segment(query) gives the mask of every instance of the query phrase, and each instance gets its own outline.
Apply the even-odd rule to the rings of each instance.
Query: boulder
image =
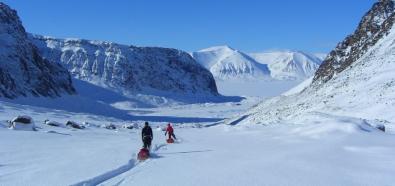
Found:
[[[385,126],[386,125],[377,125],[376,128],[384,132],[386,131]]]
[[[10,129],[16,130],[20,130],[33,131],[35,130],[35,126],[33,120],[30,116],[18,116],[11,120],[11,124]]]
[[[44,124],[51,126],[57,127],[61,127],[62,125],[63,124],[55,121],[47,120],[45,120]]]
[[[122,126],[122,128],[129,129],[134,129],[134,126],[131,124],[126,124]]]
[[[86,127],[84,126],[83,126],[73,121],[67,121],[66,123],[66,127],[67,126],[77,129],[83,129]]]
[[[107,128],[105,129],[114,130],[118,128],[113,124],[108,124],[106,125],[102,125],[102,128]]]

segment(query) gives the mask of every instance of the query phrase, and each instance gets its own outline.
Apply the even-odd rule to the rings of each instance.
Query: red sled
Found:
[[[142,148],[138,154],[138,160],[145,160],[149,158],[149,150],[145,148]]]
[[[170,138],[168,140],[167,138],[167,143],[174,143],[174,139]]]

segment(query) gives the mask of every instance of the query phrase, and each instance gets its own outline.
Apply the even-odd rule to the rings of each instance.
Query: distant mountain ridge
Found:
[[[191,53],[193,58],[212,72],[215,78],[220,80],[235,79],[280,80],[303,80],[313,75],[318,68],[322,61],[322,59],[314,55],[303,52],[286,50],[282,51],[271,51],[247,54],[227,46],[215,46]]]
[[[47,59],[61,64],[69,70],[73,77],[104,87],[113,89],[126,94],[144,93],[161,95],[174,93],[177,94],[200,95],[215,96],[219,95],[217,89],[215,81],[211,73],[199,64],[187,53],[180,50],[166,48],[152,47],[144,47],[128,46],[110,42],[85,40],[81,39],[59,39],[35,35],[30,35],[30,39],[38,48],[40,52]]]
[[[193,58],[205,67],[210,70],[216,79],[224,80],[227,79],[252,79],[259,78],[264,79],[270,78],[270,72],[266,64],[261,64],[256,61],[248,55],[244,53],[234,49],[228,46],[217,46],[198,51],[191,54]]]
[[[284,50],[280,50],[278,51],[270,51],[258,53],[251,53],[250,55],[257,61],[264,64],[268,64],[271,74],[272,78],[279,80],[302,80],[312,76],[318,68],[322,61],[320,58],[315,55],[300,51]]]

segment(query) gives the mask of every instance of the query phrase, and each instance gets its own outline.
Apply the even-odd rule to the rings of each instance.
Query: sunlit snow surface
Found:
[[[249,185],[390,185],[394,183],[393,174],[395,170],[395,139],[394,135],[384,133],[369,126],[367,122],[361,119],[328,115],[318,113],[312,114],[291,124],[286,122],[281,125],[264,126],[260,125],[240,126],[217,125],[210,127],[203,127],[197,124],[176,125],[175,130],[178,141],[174,144],[165,144],[164,132],[157,125],[164,126],[166,123],[153,123],[154,137],[151,158],[143,162],[136,160],[136,154],[141,147],[140,130],[127,129],[110,130],[94,126],[107,123],[106,118],[99,118],[95,121],[89,120],[92,125],[83,130],[45,126],[40,121],[47,116],[51,116],[51,112],[36,110],[29,114],[36,119],[37,131],[14,131],[5,127],[5,115],[1,113],[0,142],[0,185],[95,185],[169,185]],[[82,121],[90,116],[81,117],[66,113],[58,113],[58,118],[71,119]],[[9,116],[24,109],[3,107],[9,111],[13,111]],[[131,122],[112,121],[117,125]],[[205,109],[201,106],[198,110]]]

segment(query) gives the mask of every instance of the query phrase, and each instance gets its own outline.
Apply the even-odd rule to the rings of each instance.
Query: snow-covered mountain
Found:
[[[248,55],[244,53],[234,49],[228,46],[215,46],[217,47],[212,47],[195,52],[191,54],[195,60],[211,71],[215,78],[220,80],[235,79],[266,79],[270,78],[270,72],[266,64],[261,64],[256,61]]]
[[[24,28],[15,10],[0,2],[0,97],[15,98],[19,96],[27,96],[32,95],[36,96],[55,97],[59,96],[64,93],[69,94],[75,93],[70,76],[67,70],[59,65],[48,61],[42,58],[33,44],[29,41]]]
[[[256,123],[271,123],[283,120],[288,121],[303,118],[308,115],[314,115],[319,114],[344,116],[362,118],[372,122],[379,122],[385,125],[390,125],[395,122],[395,116],[391,110],[395,110],[395,29],[394,25],[395,15],[395,3],[391,0],[381,0],[374,4],[372,8],[363,18],[355,32],[337,45],[337,47],[331,52],[315,74],[313,81],[298,93],[293,93],[288,96],[282,96],[271,99],[262,103],[231,123],[242,123],[249,124]]]
[[[303,80],[313,75],[318,68],[322,61],[320,58],[315,55],[297,51],[271,51],[247,54],[227,46],[215,46],[217,47],[212,47],[195,52],[191,54],[195,59],[197,61],[212,72],[215,78],[221,80],[231,79],[235,79],[244,80],[242,79],[268,80],[272,79],[277,80]]]
[[[302,80],[307,78],[313,75],[318,68],[322,61],[320,58],[315,55],[299,51],[266,51],[268,52],[256,53],[249,54],[257,61],[263,64],[267,64],[270,70],[272,78],[279,80]]]
[[[109,88],[129,94],[133,94],[138,93],[160,95],[174,94],[203,95],[214,96],[218,95],[217,88],[213,77],[211,73],[199,64],[187,53],[179,50],[173,49],[154,47],[144,47],[128,46],[109,42],[82,40],[84,39],[59,39],[34,35],[30,35],[30,38],[42,54],[46,59],[60,63],[69,70],[74,77],[100,86]]]

